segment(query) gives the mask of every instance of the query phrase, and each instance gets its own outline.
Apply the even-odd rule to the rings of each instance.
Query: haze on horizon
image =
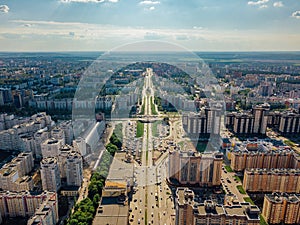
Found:
[[[13,1],[3,0],[0,3],[0,51],[106,51],[128,43],[147,41],[161,41],[177,44],[193,51],[300,51],[300,2],[293,0],[243,0],[190,0],[186,1],[174,0],[66,0],[17,0]]]

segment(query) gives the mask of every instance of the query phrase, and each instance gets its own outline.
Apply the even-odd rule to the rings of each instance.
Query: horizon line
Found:
[[[236,50],[206,50],[204,51],[200,50],[180,51],[163,51],[165,50],[159,51],[124,51],[104,50],[61,50],[54,51],[48,50],[40,50],[10,51],[1,51],[0,49],[0,53],[100,53],[113,52],[118,53],[116,52],[125,53],[182,53],[186,52],[203,53],[285,53],[300,53],[300,50],[240,50],[242,51]]]

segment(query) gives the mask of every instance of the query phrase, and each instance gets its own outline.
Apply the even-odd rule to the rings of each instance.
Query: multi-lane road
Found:
[[[167,153],[161,156],[154,166],[153,159],[154,148],[153,150],[152,123],[144,123],[144,131],[142,145],[141,166],[136,165],[135,170],[136,181],[138,185],[137,191],[133,196],[130,206],[131,212],[129,216],[129,224],[163,224],[175,224],[172,216],[174,213],[173,202],[169,188],[166,183],[166,165]],[[145,81],[143,91],[143,103],[145,106],[145,117],[149,117],[152,113],[151,108],[151,103],[154,99],[154,93],[152,81],[153,72],[150,68],[145,73]]]

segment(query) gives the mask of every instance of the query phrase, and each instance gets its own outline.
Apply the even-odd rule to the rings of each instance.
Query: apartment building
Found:
[[[288,148],[280,148],[276,150],[272,149],[257,151],[249,151],[239,150],[231,152],[231,168],[235,171],[240,172],[246,169],[258,168],[262,169],[283,168],[293,168],[295,169],[300,168],[300,156],[292,150]]]
[[[284,135],[297,134],[299,134],[300,132],[300,114],[298,114],[290,112],[286,112],[281,115],[281,117],[279,127],[279,132]]]
[[[274,193],[270,194],[266,194],[264,198],[264,202],[262,212],[262,216],[264,217],[265,221],[269,223],[270,224],[300,224],[300,197],[299,195],[283,193]]]
[[[182,121],[183,127],[186,132],[191,135],[196,135],[196,137],[200,135],[209,135],[207,134],[219,135],[220,129],[222,111],[220,106],[217,105],[216,107],[208,107],[203,110],[199,113],[184,113],[182,117]]]
[[[27,225],[55,225],[57,224],[59,220],[58,207],[58,202],[56,194],[53,194],[53,195],[49,197],[41,203],[41,205],[37,208],[35,212],[32,216],[27,222]]]
[[[3,166],[0,170],[0,187],[2,190],[11,191],[21,191],[30,190],[32,189],[34,184],[31,176],[25,176],[32,170],[34,165],[33,160],[32,153],[30,152],[24,152],[22,153],[21,153],[10,162],[4,165]]]
[[[300,193],[300,169],[269,169],[271,170],[263,169],[246,169],[244,173],[243,187],[246,191],[251,192],[277,192],[296,193]]]
[[[60,173],[59,170],[58,159],[55,157],[50,157],[46,158],[43,158],[43,159],[40,164],[41,166],[41,170],[40,168],[41,174],[41,175],[43,190],[51,191],[56,192],[60,189],[61,185]]]
[[[219,186],[221,183],[221,173],[222,167],[223,155],[219,153],[205,153],[201,154],[196,152],[190,151],[174,151],[169,153],[169,168],[168,172],[170,181],[174,180],[174,181],[184,185],[189,184],[191,185],[206,186],[210,187],[215,186]]]
[[[59,155],[59,151],[61,147],[63,147],[62,139],[58,139],[52,138],[44,141],[41,145],[41,150],[42,156],[43,158],[50,157],[57,157]]]
[[[70,186],[81,186],[81,184],[83,180],[83,160],[81,154],[75,151],[73,151],[69,153],[66,159],[66,171],[67,185]]]
[[[258,207],[249,203],[238,203],[231,205],[223,205],[217,204],[211,200],[207,200],[202,203],[198,203],[194,201],[194,195],[193,191],[187,188],[178,188],[176,192],[175,208],[176,210],[176,219],[175,224],[178,225],[208,225],[206,224],[215,225],[240,224],[247,225],[259,225],[260,223],[259,215],[260,211]]]
[[[50,192],[35,193],[27,191],[19,192],[12,192],[6,191],[4,192],[0,192],[0,211],[2,216],[5,217],[25,217],[32,216],[40,206],[41,204],[49,199],[53,199],[53,200],[57,201],[56,193]]]

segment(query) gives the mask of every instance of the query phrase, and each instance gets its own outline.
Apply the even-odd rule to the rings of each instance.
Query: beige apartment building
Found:
[[[175,205],[176,209],[176,219],[175,224],[178,225],[223,225],[232,224],[255,225],[259,225],[260,223],[259,215],[260,211],[258,207],[249,203],[238,203],[231,205],[223,205],[217,204],[210,200],[204,201],[204,203],[198,203],[194,201],[194,192],[187,188],[178,188],[176,192],[176,201]]]
[[[55,199],[56,201],[56,193],[50,192],[43,192],[39,194],[31,193],[29,191],[19,192],[10,192],[6,191],[4,192],[0,192],[0,211],[2,216],[5,217],[25,217],[34,215],[35,212],[45,200],[50,199]]]
[[[41,170],[40,168],[41,174],[41,175],[43,190],[51,191],[56,192],[60,189],[61,185],[60,173],[59,170],[58,161],[56,157],[50,157],[46,158],[43,158],[43,159],[40,164],[41,166]]]
[[[280,223],[289,224],[299,224],[300,222],[300,197],[299,195],[283,193],[274,193],[270,194],[266,194],[264,198],[264,202],[263,206],[262,215],[266,221],[270,224],[282,224]]]
[[[174,151],[169,154],[169,181],[175,180],[181,184],[184,185],[190,184],[191,185],[205,186],[209,187],[221,185],[221,175],[222,167],[223,155],[219,153],[199,153],[191,151]]]
[[[279,192],[296,193],[300,193],[300,169],[272,169],[268,170],[264,169],[246,169],[244,174],[243,187],[246,191],[251,192]]]

